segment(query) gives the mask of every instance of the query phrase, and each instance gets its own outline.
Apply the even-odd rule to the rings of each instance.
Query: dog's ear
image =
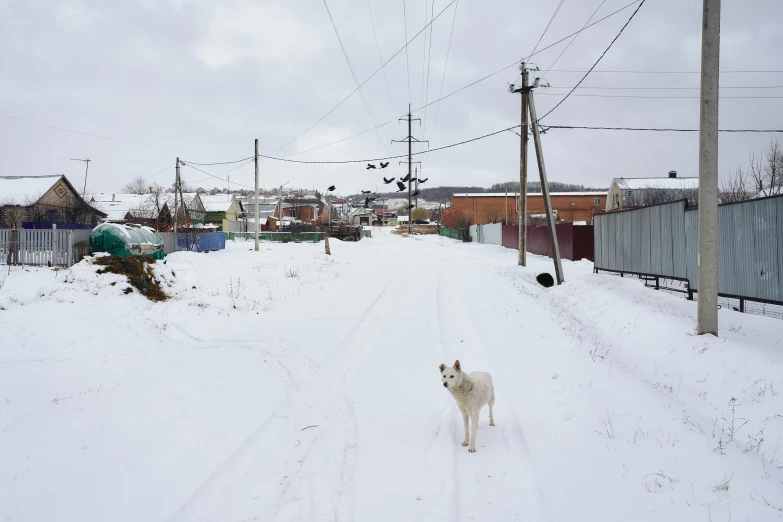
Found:
[[[443,372],[446,367],[445,364],[441,364],[439,367],[440,372]]]
[[[453,366],[457,371],[461,371],[461,366],[459,360],[456,360]]]

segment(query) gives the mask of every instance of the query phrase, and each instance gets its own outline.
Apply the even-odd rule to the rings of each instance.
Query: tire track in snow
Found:
[[[213,520],[223,522],[229,520],[318,520],[331,519],[350,521],[353,517],[353,476],[356,464],[356,421],[345,388],[353,374],[369,354],[372,345],[366,341],[394,311],[400,294],[399,289],[389,295],[396,278],[392,277],[358,319],[355,326],[344,336],[334,353],[319,371],[305,376],[306,380],[293,379],[299,391],[293,390],[289,397],[290,406],[287,417],[274,436],[255,434],[250,438],[263,440],[263,444],[252,444],[252,449],[241,448],[227,465],[234,469],[218,471],[171,520]],[[316,364],[302,356],[297,366]],[[238,460],[246,461],[243,466],[235,466]],[[289,374],[294,372],[281,362]]]

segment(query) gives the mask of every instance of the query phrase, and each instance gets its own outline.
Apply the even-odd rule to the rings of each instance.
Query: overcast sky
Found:
[[[278,152],[356,88],[323,0],[252,1],[188,0],[98,1],[0,0],[0,148],[4,175],[64,174],[81,190],[85,165],[69,158],[91,158],[88,189],[113,192],[138,175],[167,185],[173,182],[175,157],[204,163],[228,161],[253,155],[253,138],[259,138],[261,153],[292,154],[339,140],[374,126],[359,92],[303,136]],[[599,70],[699,71],[702,1],[649,0],[576,94],[610,96],[685,96],[694,98],[670,99],[572,96],[543,122],[551,124],[699,128],[699,74],[617,74]],[[421,35],[385,67],[361,89],[377,125],[404,115],[409,101],[415,109],[427,102],[452,92],[531,53],[560,0],[459,0],[434,21],[431,40]],[[612,177],[664,176],[673,168],[682,176],[698,176],[698,134],[646,133],[552,130],[543,137],[549,180],[607,187]],[[436,148],[518,124],[520,96],[507,93],[507,85],[518,80],[518,70],[514,66],[431,107],[414,114],[423,120],[413,134]],[[373,73],[385,61],[406,43],[402,0],[326,0],[359,83]],[[755,0],[743,2],[723,1],[721,70],[783,70],[783,1]],[[518,178],[519,138],[509,132],[474,143],[419,157],[429,185],[485,185]],[[721,77],[721,90],[720,128],[783,128],[783,99],[729,99],[738,96],[783,96],[783,90],[757,87],[783,85],[783,73],[723,73]],[[334,184],[343,193],[379,187],[381,173],[361,165],[303,165],[264,160],[260,163],[262,188],[289,182],[292,187],[321,188]],[[290,159],[337,160],[382,157],[406,153],[406,145],[390,143],[406,136],[406,124],[393,122],[375,131]],[[634,6],[583,32],[553,68],[586,71],[633,13]],[[541,48],[581,28],[602,0],[566,0],[541,43]],[[763,149],[771,134],[721,134],[720,167],[722,176],[747,161],[749,149]],[[551,71],[545,76],[554,88],[536,90],[539,116],[547,112],[582,74]],[[405,0],[408,38],[421,30],[433,7],[431,0]],[[253,163],[226,174],[234,165],[202,167],[207,172],[249,187],[253,185]],[[197,187],[224,187],[226,183],[184,166],[183,178]],[[567,41],[535,56],[531,61],[545,71],[567,45]],[[109,141],[6,118],[11,117],[144,145]],[[605,0],[593,21],[627,4],[630,0]],[[688,87],[682,90],[592,89],[586,87]],[[393,160],[384,174],[398,176],[405,169]],[[433,11],[437,15],[452,0],[436,0]],[[456,16],[447,66],[446,56],[455,10]]]

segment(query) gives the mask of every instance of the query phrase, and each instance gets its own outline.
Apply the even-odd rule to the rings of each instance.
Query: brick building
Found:
[[[444,223],[448,214],[467,216],[473,224],[483,224],[505,222],[512,223],[517,220],[518,193],[454,193],[452,197],[451,208],[444,210]],[[591,224],[594,214],[600,213],[605,209],[607,194],[603,192],[555,192],[550,194],[551,203],[559,221],[564,222],[584,221]],[[528,217],[545,213],[543,197],[542,193],[527,193],[527,211]]]

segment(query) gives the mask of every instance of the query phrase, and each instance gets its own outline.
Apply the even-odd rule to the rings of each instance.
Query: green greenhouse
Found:
[[[91,249],[92,253],[106,252],[113,256],[125,257],[132,255],[141,255],[158,259],[164,259],[163,241],[159,234],[152,228],[140,226],[134,226],[112,223],[105,223],[96,227],[91,234]]]

